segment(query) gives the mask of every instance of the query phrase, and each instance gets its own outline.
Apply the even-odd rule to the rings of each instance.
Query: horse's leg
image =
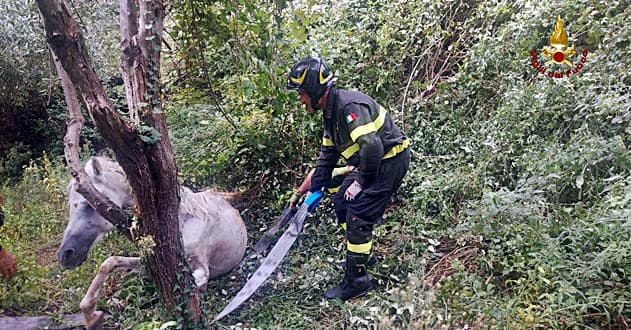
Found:
[[[202,255],[200,251],[187,251],[188,261],[189,265],[197,287],[200,288],[205,285],[206,285],[209,279],[209,271],[207,259]]]
[[[85,316],[86,326],[90,329],[98,329],[102,328],[102,312],[95,310],[99,292],[110,273],[110,272],[123,269],[131,269],[136,268],[141,258],[132,257],[111,256],[102,263],[88,290],[80,303],[80,308]]]
[[[207,265],[198,264],[196,269],[194,269],[192,274],[195,280],[196,285],[198,288],[202,288],[203,286],[207,284],[209,277],[209,270]]]

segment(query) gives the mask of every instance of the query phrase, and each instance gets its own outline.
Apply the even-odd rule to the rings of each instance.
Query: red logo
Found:
[[[559,78],[568,77],[579,72],[587,61],[588,52],[586,48],[581,51],[581,57],[575,66],[570,59],[577,54],[573,47],[568,47],[568,38],[564,26],[563,21],[559,15],[555,24],[554,30],[550,38],[550,45],[543,48],[541,55],[547,61],[542,64],[539,60],[537,50],[531,50],[530,53],[532,67],[542,74],[546,74],[551,78]]]

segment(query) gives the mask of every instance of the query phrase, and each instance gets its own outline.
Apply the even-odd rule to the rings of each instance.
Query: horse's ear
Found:
[[[102,171],[102,167],[98,160],[98,158],[94,157],[92,159],[92,166],[96,177],[100,175]]]

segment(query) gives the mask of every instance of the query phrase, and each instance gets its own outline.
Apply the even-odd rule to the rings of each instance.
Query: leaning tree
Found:
[[[168,310],[179,315],[188,324],[200,323],[200,316],[198,292],[185,260],[178,225],[179,190],[176,165],[164,115],[161,104],[160,83],[160,56],[165,10],[162,0],[120,0],[121,70],[126,89],[126,96],[130,118],[122,117],[116,110],[99,80],[92,65],[78,24],[71,16],[62,0],[37,0],[46,35],[62,85],[69,111],[68,128],[64,141],[66,158],[72,175],[79,185],[79,191],[99,213],[116,225],[123,232],[128,232],[130,215],[96,191],[82,169],[78,154],[79,133],[84,121],[77,101],[79,96],[83,99],[92,120],[102,136],[110,146],[128,178],[136,200],[136,215],[139,220],[141,235],[153,238],[153,252],[147,256],[147,263],[157,285],[162,302]]]

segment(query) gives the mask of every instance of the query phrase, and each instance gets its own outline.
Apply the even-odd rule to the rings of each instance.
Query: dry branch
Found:
[[[135,91],[141,90],[137,84],[137,80],[132,77],[137,68],[137,63],[133,60],[138,57],[141,52],[137,42],[138,28],[138,20],[135,1],[131,0],[120,0],[120,31],[121,35],[120,42],[122,55],[121,58],[121,74],[124,82],[126,94],[126,98],[129,110],[131,120],[135,123],[139,123],[140,121],[137,109],[133,107],[141,102],[141,95]]]
[[[455,272],[454,271],[451,264],[453,260],[459,260],[466,269],[473,269],[474,265],[473,263],[475,256],[479,249],[474,246],[462,246],[464,247],[456,248],[443,257],[435,264],[431,268],[425,275],[423,279],[433,286],[442,279],[451,275]]]

